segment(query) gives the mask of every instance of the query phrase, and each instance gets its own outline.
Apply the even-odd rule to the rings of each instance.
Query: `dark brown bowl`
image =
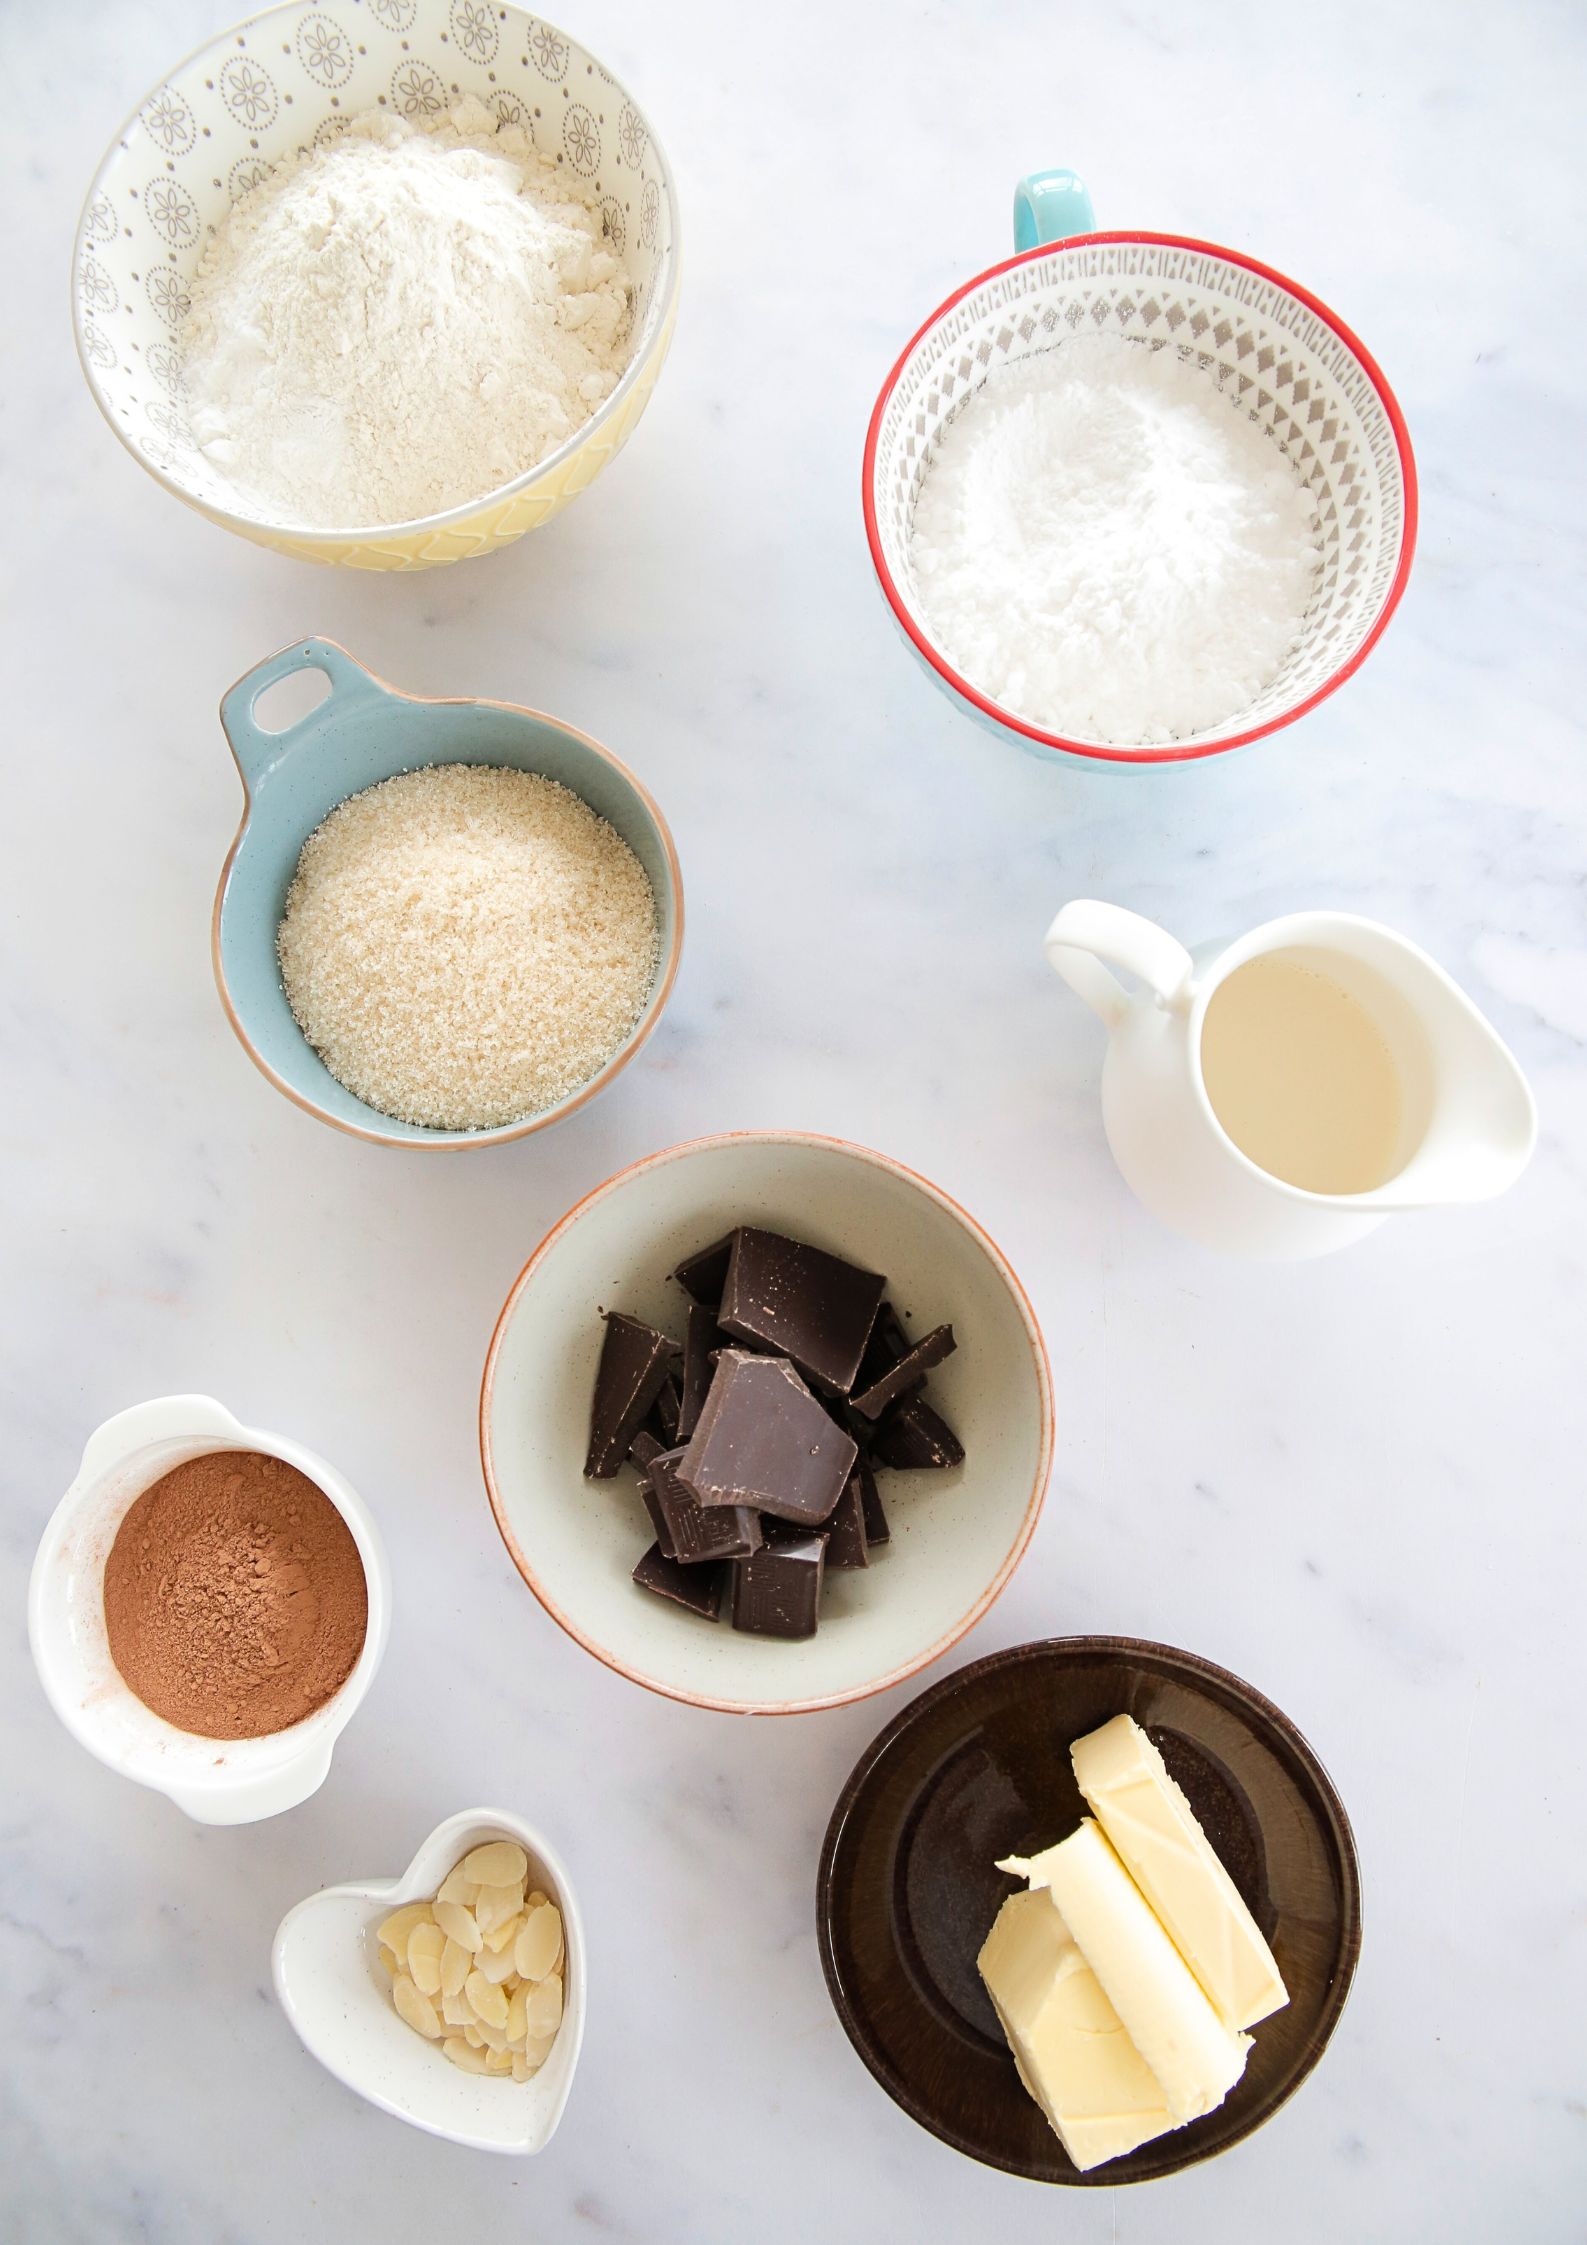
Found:
[[[1359,1868],[1347,1816],[1322,1766],[1293,1723],[1243,1681],[1208,1662],[1169,1647],[1126,1638],[1076,1637],[1015,1647],[962,1670],[921,1695],[871,1744],[848,1780],[829,1823],[818,1875],[818,1933],[829,1991],[850,2040],[888,2094],[921,2125],[969,2157],[1036,2181],[1109,2186],[1169,2176],[1227,2149],[1269,2119],[1318,2062],[1346,2003],[1361,1944]],[[998,1857],[1031,1853],[1064,1837],[1086,1812],[1068,1759],[1071,1742],[1124,1711],[1150,1732],[1273,1949],[1290,1994],[1289,2006],[1257,2026],[1244,2077],[1216,2112],[1085,2174],[1076,2170],[1020,2080],[977,1971],[976,1957],[1002,1901],[1018,1884],[995,1868]]]

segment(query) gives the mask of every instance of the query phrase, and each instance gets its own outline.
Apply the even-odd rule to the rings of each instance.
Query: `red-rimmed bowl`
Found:
[[[653,1155],[620,1172],[577,1204],[536,1248],[506,1300],[487,1356],[480,1405],[481,1457],[492,1509],[513,1563],[554,1620],[606,1665],[650,1689],[699,1706],[739,1714],[787,1714],[840,1705],[902,1682],[948,1651],[994,1603],[1028,1545],[1045,1495],[1054,1443],[1051,1384],[1044,1340],[1014,1270],[979,1225],[939,1188],[886,1156],[839,1140],[785,1132],[748,1132],[701,1139]],[[634,1472],[592,1482],[582,1476],[604,1308],[621,1309],[682,1336],[686,1298],[668,1275],[683,1258],[744,1221],[779,1229],[888,1275],[890,1297],[913,1332],[951,1321],[959,1348],[931,1378],[933,1399],[961,1435],[967,1458],[958,1469],[881,1476],[892,1536],[868,1568],[830,1576],[816,1637],[793,1643],[735,1632],[725,1618],[714,1625],[636,1588],[630,1574],[653,1536]]]
[[[1035,751],[1090,765],[1183,764],[1243,747],[1302,717],[1354,673],[1381,636],[1405,588],[1414,545],[1418,507],[1414,462],[1403,415],[1376,362],[1339,317],[1307,290],[1242,253],[1163,233],[1093,232],[1089,198],[1073,174],[1053,171],[1022,181],[1015,205],[1018,253],[957,289],[914,335],[884,382],[868,428],[862,480],[867,537],[882,590],[907,643],[948,694],[991,729]],[[935,643],[922,607],[909,552],[915,504],[943,428],[991,375],[1014,361],[1058,347],[1077,334],[1110,335],[1150,348],[1175,348],[1260,427],[1294,465],[1313,494],[1322,559],[1318,587],[1300,637],[1278,674],[1255,700],[1215,728],[1158,745],[1118,744],[1050,732],[997,703],[957,670]]]

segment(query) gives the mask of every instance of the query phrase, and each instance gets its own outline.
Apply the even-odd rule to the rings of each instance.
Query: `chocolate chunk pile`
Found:
[[[928,1374],[956,1348],[947,1324],[912,1342],[884,1293],[886,1279],[802,1242],[745,1225],[686,1260],[673,1274],[690,1298],[682,1343],[622,1313],[609,1311],[595,1388],[586,1476],[610,1479],[626,1460],[638,1469],[655,1539],[633,1571],[638,1586],[714,1621],[726,1597],[734,1628],[793,1640],[815,1634],[826,1572],[869,1565],[870,1550],[890,1537],[874,1469],[942,1468],[962,1462],[964,1448],[924,1395]]]

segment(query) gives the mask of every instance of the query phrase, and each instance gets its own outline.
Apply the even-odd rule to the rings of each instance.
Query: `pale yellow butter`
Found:
[[[1122,1713],[1072,1746],[1072,1762],[1080,1790],[1119,1857],[1166,1929],[1226,2026],[1234,2030],[1248,2028],[1286,2005],[1289,1997],[1273,1954],[1156,1747],[1129,1715]]]
[[[1167,2111],[1176,2124],[1215,2110],[1242,2074],[1251,2040],[1224,2025],[1175,1945],[1097,1824],[1087,1818],[1069,1838],[1028,1861],[1012,1858],[999,1867],[1025,1875],[1033,1888],[1048,1888],[1064,1922],[1136,2048],[1157,2079]]]
[[[1032,1889],[1007,1899],[979,1955],[979,1968],[1024,2083],[1078,2169],[1088,2170],[1173,2128],[1158,2082],[1132,2043],[1047,1891]]]

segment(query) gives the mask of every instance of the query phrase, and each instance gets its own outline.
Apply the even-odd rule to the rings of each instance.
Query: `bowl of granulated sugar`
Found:
[[[221,875],[213,921],[214,965],[222,1002],[244,1049],[275,1086],[320,1121],[381,1144],[477,1147],[523,1136],[570,1115],[614,1079],[656,1027],[675,978],[684,928],[681,877],[670,831],[646,789],[606,748],[556,719],[502,702],[425,700],[387,687],[332,641],[303,640],[259,665],[224,696],[220,714],[245,787],[245,814]],[[270,691],[305,670],[323,673],[331,690],[306,714],[279,731],[266,730]]]
[[[593,54],[556,26],[500,0],[291,0],[224,31],[174,67],[124,122],[91,181],[74,248],[74,320],[82,370],[112,432],[160,485],[224,529],[299,559],[378,570],[423,568],[489,552],[546,522],[594,481],[634,431],[671,344],[679,277],[677,197],[669,165],[644,111]]]
[[[1040,753],[1090,765],[1185,764],[1249,744],[1304,715],[1356,671],[1385,629],[1406,585],[1416,531],[1416,479],[1406,425],[1379,367],[1344,323],[1307,290],[1240,253],[1172,235],[1094,232],[1089,196],[1073,173],[1053,170],[1022,180],[1015,199],[1016,255],[960,287],[916,333],[887,377],[871,419],[864,460],[864,519],[878,580],[904,640],[947,694],[994,731]]]

